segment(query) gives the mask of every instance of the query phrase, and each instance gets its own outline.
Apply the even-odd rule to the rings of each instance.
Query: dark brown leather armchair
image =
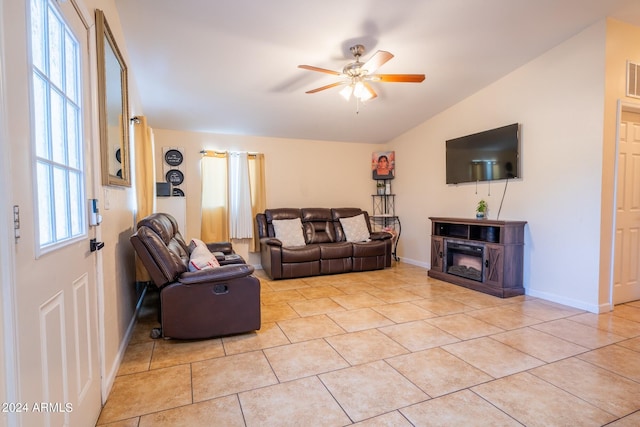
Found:
[[[260,303],[260,281],[252,275],[255,269],[233,254],[233,249],[229,243],[207,244],[211,252],[224,252],[220,267],[192,272],[188,270],[190,250],[179,231],[175,220],[170,214],[155,213],[139,221],[136,232],[131,236],[130,240],[137,254],[160,292],[160,313],[161,333],[155,335],[167,338],[188,339],[199,339],[240,333],[260,329],[261,324]]]

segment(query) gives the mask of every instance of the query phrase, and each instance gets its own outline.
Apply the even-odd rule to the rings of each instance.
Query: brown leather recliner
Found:
[[[160,313],[161,333],[155,335],[167,338],[188,339],[199,339],[240,333],[260,329],[261,324],[260,301],[260,281],[252,275],[254,268],[244,263],[242,258],[234,254],[230,243],[207,243],[210,252],[223,252],[215,257],[221,258],[220,267],[190,272],[188,268],[190,250],[179,231],[176,220],[170,215],[163,213],[155,213],[142,219],[137,225],[137,230],[130,238],[131,243],[154,283],[160,290]]]

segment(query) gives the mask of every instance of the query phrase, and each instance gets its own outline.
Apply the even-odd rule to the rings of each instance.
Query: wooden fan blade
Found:
[[[347,83],[345,82],[337,82],[331,84],[314,89],[310,90],[304,93],[311,94],[324,90],[328,89],[345,84]]]
[[[298,68],[314,71],[321,72],[334,75],[341,75],[341,73],[336,71],[326,69],[308,65],[299,65]]]
[[[372,73],[385,63],[392,59],[394,55],[389,52],[385,51],[379,50],[362,66],[362,69],[367,70],[368,73]]]
[[[368,76],[374,81],[389,82],[398,82],[419,83],[425,80],[425,74],[377,74]]]

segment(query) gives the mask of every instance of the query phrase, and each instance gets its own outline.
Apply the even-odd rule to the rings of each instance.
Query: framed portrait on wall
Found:
[[[375,180],[384,180],[393,179],[395,175],[395,151],[381,151],[379,152],[373,152],[371,161],[372,177]]]

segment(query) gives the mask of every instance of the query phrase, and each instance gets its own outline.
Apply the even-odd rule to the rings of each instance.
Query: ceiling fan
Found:
[[[347,85],[339,92],[345,99],[349,100],[352,95],[361,101],[366,101],[377,97],[377,94],[369,82],[395,82],[418,83],[422,82],[425,78],[425,74],[374,74],[376,70],[390,60],[394,55],[386,51],[379,50],[366,62],[361,62],[360,59],[365,50],[364,45],[358,44],[350,47],[350,52],[355,56],[356,61],[346,65],[341,72],[331,70],[308,65],[298,65],[299,68],[345,77],[347,79],[307,91],[308,94],[315,93],[338,86]]]

